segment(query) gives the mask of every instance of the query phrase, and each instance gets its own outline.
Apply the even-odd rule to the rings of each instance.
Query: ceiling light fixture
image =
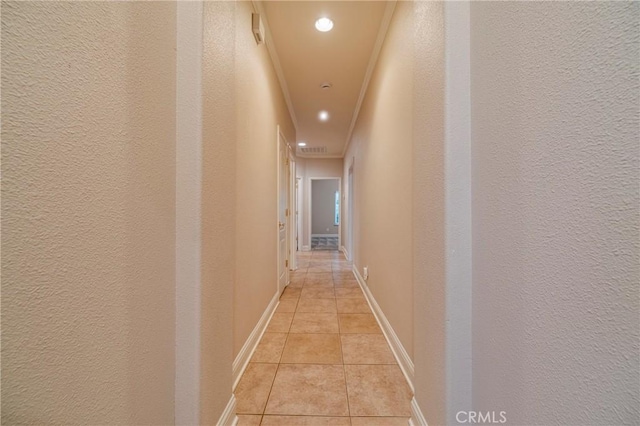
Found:
[[[318,116],[320,121],[327,121],[329,118],[329,113],[326,111],[320,111]]]
[[[318,31],[322,32],[326,32],[330,31],[333,27],[333,25],[334,25],[332,20],[326,17],[322,17],[315,22],[315,27]]]
[[[298,144],[297,145],[301,147],[305,147],[307,145],[306,142],[298,142]]]

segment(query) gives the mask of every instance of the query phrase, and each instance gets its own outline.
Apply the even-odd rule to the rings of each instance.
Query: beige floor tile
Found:
[[[344,363],[347,364],[396,364],[396,360],[391,351],[386,340],[382,334],[341,334],[341,341]]]
[[[299,289],[303,288],[304,284],[304,281],[301,281],[297,282],[289,282],[291,283],[287,286],[290,288],[295,288]]]
[[[280,363],[290,363],[295,364],[299,363],[310,364],[342,364],[342,355],[339,334],[299,334],[291,333],[288,336]]]
[[[352,265],[351,265],[347,263],[340,263],[332,262],[331,267],[332,265],[332,272],[351,272],[352,270]]]
[[[345,288],[360,288],[359,284],[358,284],[357,280],[353,279],[334,278],[333,283],[334,281],[334,285],[337,289],[338,287]]]
[[[267,332],[280,333],[288,333],[294,314],[292,313],[275,313],[272,317],[266,330]]]
[[[338,313],[372,313],[370,308],[367,302],[364,298],[341,298],[336,300]]]
[[[305,281],[305,287],[314,286],[333,286],[333,277],[331,273],[324,273],[311,273],[307,274]]]
[[[264,363],[276,363],[280,362],[280,358],[287,338],[287,333],[273,333],[265,332],[262,337],[251,359],[251,362]]]
[[[261,424],[262,416],[260,415],[238,415],[238,421],[237,426],[258,426]]]
[[[332,416],[349,416],[349,411],[345,386],[344,367],[340,365],[315,365],[293,364],[281,364],[278,370],[264,414],[299,415]]]
[[[309,266],[308,270],[308,273],[331,273],[332,269],[330,264],[326,265]]]
[[[409,421],[409,417],[351,417],[351,425],[354,426],[407,426]]]
[[[338,314],[340,329],[340,333],[368,334],[373,333],[381,333],[381,330],[377,323],[373,314]]]
[[[237,386],[234,393],[237,401],[236,412],[240,414],[261,414],[263,413],[276,372],[278,364],[249,363],[247,368]]]
[[[335,287],[335,293],[336,297],[341,298],[364,298],[362,291],[359,287]]]
[[[335,298],[335,293],[333,287],[307,287],[305,286],[302,290],[300,298],[310,298],[314,299],[327,298]]]
[[[280,300],[289,299],[296,299],[300,297],[301,292],[302,288],[296,288],[289,286],[287,286],[280,297]]]
[[[308,416],[281,416],[265,415],[262,424],[264,426],[350,426],[350,421],[349,417],[330,417]]]
[[[296,298],[290,298],[288,299],[281,299],[275,312],[280,313],[288,313],[295,312],[298,303],[298,299]]]
[[[350,279],[352,280],[356,278],[352,272],[333,272],[334,279]]]
[[[397,416],[410,417],[410,403],[412,394],[400,369],[397,365],[345,365],[350,413],[353,416]]]
[[[295,285],[299,286],[303,285],[307,274],[301,274],[297,275],[291,275],[290,278],[290,282],[289,286],[291,286]]]
[[[297,312],[294,317],[290,330],[290,333],[338,333],[339,330],[337,314],[325,313],[307,313]]]
[[[296,310],[296,312],[317,313],[337,313],[336,301],[337,300],[333,298],[329,299],[313,299],[301,298],[298,303]],[[358,300],[356,299],[343,299],[346,300]]]

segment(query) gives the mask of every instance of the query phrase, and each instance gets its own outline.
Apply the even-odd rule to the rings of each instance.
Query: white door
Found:
[[[278,129],[278,225],[278,291],[280,294],[288,283],[288,267],[287,244],[287,229],[288,231],[287,221],[289,189],[289,176],[288,151],[286,141]]]

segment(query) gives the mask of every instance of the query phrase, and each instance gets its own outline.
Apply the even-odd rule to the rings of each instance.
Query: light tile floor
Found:
[[[239,425],[382,425],[386,426],[407,425],[410,414],[411,392],[351,270],[351,265],[340,253],[333,251],[301,252],[298,257],[299,269],[292,273],[290,284],[282,294],[279,305],[235,391]]]

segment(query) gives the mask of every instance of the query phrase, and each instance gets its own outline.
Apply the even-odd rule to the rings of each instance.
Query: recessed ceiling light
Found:
[[[303,147],[307,145],[306,142],[298,142],[298,143],[297,145],[301,147]]]
[[[327,121],[329,118],[329,113],[326,111],[320,111],[318,116],[321,121]]]
[[[331,30],[332,29],[334,24],[332,20],[326,17],[325,17],[318,19],[315,23],[315,28],[319,31],[323,32],[327,32]]]

